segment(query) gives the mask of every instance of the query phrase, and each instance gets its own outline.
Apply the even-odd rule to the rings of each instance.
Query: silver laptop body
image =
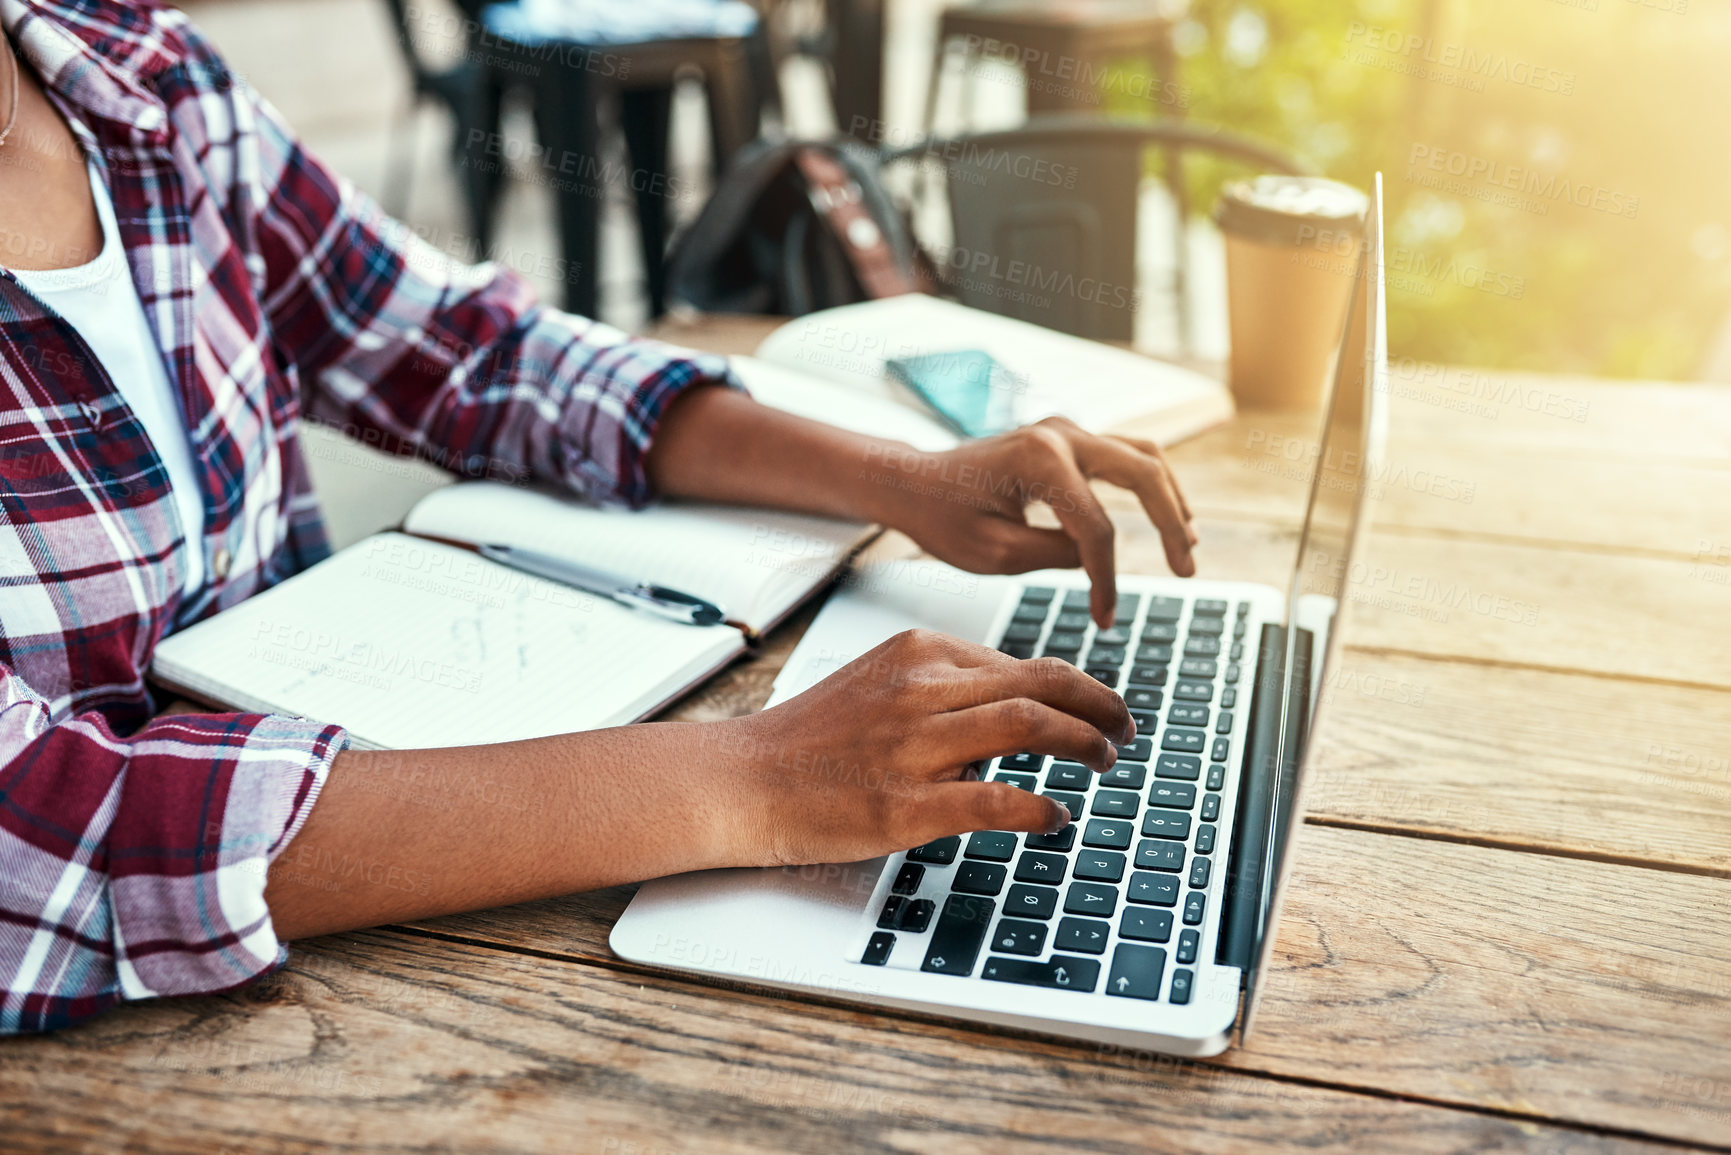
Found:
[[[1143,709],[1142,754],[1119,759],[1118,774],[1079,787],[1053,759],[994,759],[982,774],[1053,794],[1080,812],[1066,850],[1033,837],[981,834],[858,863],[700,872],[652,881],[641,888],[609,936],[613,951],[634,962],[717,978],[1181,1055],[1216,1055],[1251,1026],[1271,954],[1302,804],[1318,704],[1359,578],[1353,563],[1366,530],[1365,491],[1379,473],[1385,438],[1386,371],[1381,179],[1377,174],[1357,280],[1313,463],[1310,497],[1290,586],[1125,575],[1119,579],[1121,639],[1083,627],[1077,664],[1125,649],[1121,667],[1093,671]],[[1075,605],[1086,605],[1086,579],[1072,570],[983,579],[928,562],[866,568],[830,599],[777,679],[769,706],[791,697],[902,629],[928,627],[1025,655],[1072,645]]]

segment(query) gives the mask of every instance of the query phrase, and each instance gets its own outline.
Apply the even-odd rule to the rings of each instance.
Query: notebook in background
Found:
[[[1133,352],[917,293],[822,310],[779,326],[758,347],[755,360],[818,379],[869,401],[893,404],[925,416],[922,402],[885,372],[886,360],[963,350],[984,350],[1016,378],[1015,417],[1021,425],[1059,414],[1096,433],[1129,423],[1162,444],[1174,443],[1230,418],[1234,409],[1226,386],[1209,376]],[[850,408],[807,413],[847,427],[866,410]],[[735,358],[748,387],[757,388],[750,359]],[[779,380],[766,403],[784,407]],[[892,434],[874,427],[858,430],[885,436]]]
[[[748,650],[747,634],[731,625],[701,627],[679,624],[498,565],[465,548],[389,531],[363,540],[300,575],[158,644],[151,672],[159,681],[194,698],[241,710],[304,716],[342,724],[359,747],[398,748],[490,743],[625,724],[652,713]],[[825,518],[711,506],[661,506],[637,513],[600,509],[532,490],[482,482],[449,486],[421,500],[404,525],[419,534],[536,549],[679,588],[717,602],[752,631],[766,630],[818,590],[875,529]]]

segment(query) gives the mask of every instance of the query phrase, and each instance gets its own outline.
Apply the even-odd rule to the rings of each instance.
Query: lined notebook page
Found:
[[[158,677],[205,698],[250,710],[293,714],[343,724],[359,744],[385,748],[430,747],[497,742],[622,724],[638,718],[745,649],[735,628],[680,625],[496,565],[467,551],[389,532],[368,538],[295,578],[160,643],[153,667]]]
[[[868,526],[821,517],[707,504],[662,504],[639,512],[594,507],[548,492],[488,482],[472,482],[449,487],[423,498],[405,521],[407,531],[477,544],[500,543],[537,551],[617,572],[633,580],[666,585],[720,604],[729,617],[761,631],[813,591],[873,531]]]

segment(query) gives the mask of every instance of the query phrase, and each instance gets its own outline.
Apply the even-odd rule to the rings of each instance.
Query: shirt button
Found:
[[[92,427],[99,429],[102,422],[102,413],[100,407],[91,401],[79,402],[79,407],[83,416]]]
[[[232,559],[229,549],[219,547],[212,559],[212,573],[219,581],[227,578]]]

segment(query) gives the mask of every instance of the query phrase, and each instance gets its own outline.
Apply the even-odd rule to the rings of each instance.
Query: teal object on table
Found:
[[[888,373],[912,390],[949,428],[968,438],[988,437],[1017,426],[1014,400],[1021,379],[981,350],[960,350],[891,359],[885,363]]]

